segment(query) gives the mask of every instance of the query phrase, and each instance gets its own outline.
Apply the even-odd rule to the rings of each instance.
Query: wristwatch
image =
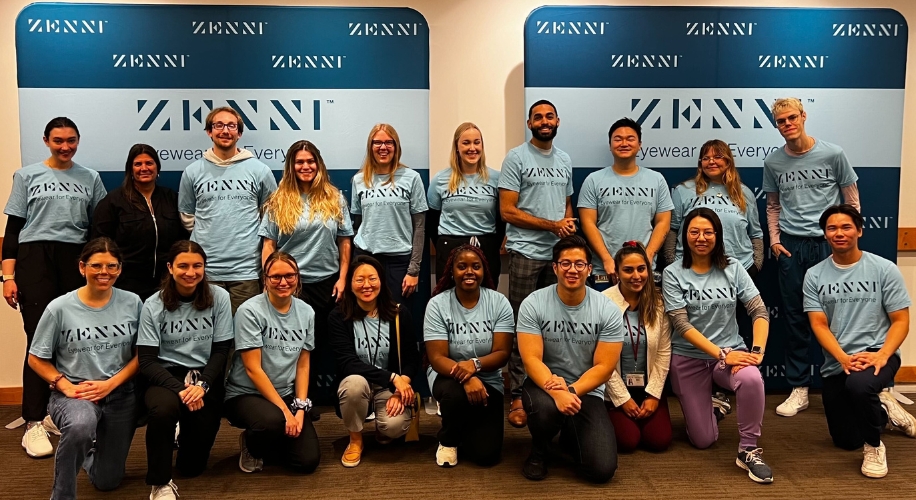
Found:
[[[312,407],[312,403],[310,399],[307,398],[304,400],[295,397],[290,405],[290,407],[294,414],[296,411],[301,410],[305,411],[306,413],[309,412]]]
[[[0,279],[0,282],[11,281],[13,281],[15,278],[15,274],[11,274],[9,275],[3,274],[2,277],[2,279]]]
[[[195,385],[201,387],[205,392],[205,394],[208,393],[210,387],[208,383],[204,381],[200,380],[202,381],[198,381]]]
[[[476,372],[480,372],[482,370],[482,366],[481,361],[477,358],[476,357],[471,359],[475,367]]]
[[[571,385],[568,386],[568,391],[574,395],[577,395],[575,388]]]

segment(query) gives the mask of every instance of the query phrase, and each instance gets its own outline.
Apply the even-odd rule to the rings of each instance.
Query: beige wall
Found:
[[[633,2],[627,1],[463,0],[338,1],[328,0],[321,2],[293,1],[175,0],[170,2],[121,0],[113,3],[231,4],[376,6],[412,7],[424,15],[430,27],[430,129],[431,173],[437,172],[445,165],[454,127],[465,120],[477,123],[485,133],[488,154],[494,167],[498,166],[506,151],[524,140],[523,57],[523,25],[528,14],[535,8],[544,4],[573,4],[713,6],[820,7],[882,7],[895,9],[916,26],[916,3],[911,0],[868,1],[864,0],[782,0],[758,1],[740,0],[700,2],[684,0]],[[19,11],[31,2],[27,0],[3,0],[0,4],[0,104],[0,150],[5,151],[7,160],[0,167],[0,202],[4,203],[9,192],[12,172],[20,166],[18,156],[20,138],[15,56],[14,21]],[[20,386],[21,377],[21,357],[26,347],[19,314],[0,304],[0,335],[4,348],[0,353],[0,387]],[[916,146],[904,140],[903,154],[902,191],[916,187],[916,173],[909,167],[916,159]],[[900,226],[916,226],[916,197],[901,197]],[[911,295],[916,297],[916,257],[904,256],[899,261]],[[904,114],[904,135],[916,125],[916,100],[908,94]],[[916,341],[911,340],[904,345],[903,365],[916,365]],[[61,73],[78,61],[60,60]],[[907,89],[913,89],[913,71],[907,71]],[[40,141],[40,131],[23,131],[36,139]],[[916,36],[910,35],[909,46],[916,47]],[[916,64],[911,57],[908,69]]]

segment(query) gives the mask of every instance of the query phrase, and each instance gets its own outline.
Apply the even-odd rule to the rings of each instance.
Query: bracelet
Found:
[[[3,273],[1,282],[10,281],[14,281],[15,277],[15,274],[8,275],[4,274]]]
[[[64,373],[59,373],[53,380],[49,385],[49,386],[52,391],[57,390],[57,385],[60,380],[64,377]]]

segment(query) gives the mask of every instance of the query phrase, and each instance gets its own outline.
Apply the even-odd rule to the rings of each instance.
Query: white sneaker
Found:
[[[882,441],[879,446],[875,447],[865,444],[863,452],[863,462],[861,468],[861,472],[866,476],[872,478],[882,478],[886,476],[888,472],[886,457],[886,448]]]
[[[150,500],[176,500],[180,496],[177,492],[177,486],[170,480],[169,484],[158,486],[153,486],[150,495]]]
[[[44,428],[48,433],[53,434],[57,436],[61,436],[61,433],[51,418],[50,415],[46,415],[44,419],[43,419],[41,423]]]
[[[888,416],[888,428],[894,430],[898,430],[910,437],[916,438],[916,418],[905,410],[891,393],[886,391],[879,392],[880,401]]]
[[[790,417],[794,416],[799,412],[807,409],[809,404],[808,395],[808,387],[795,387],[787,399],[777,407],[776,412],[779,416]]]
[[[48,433],[40,422],[29,422],[21,443],[26,452],[30,457],[39,458],[49,456],[53,453],[53,447],[50,442]]]
[[[436,454],[436,461],[438,466],[443,467],[453,467],[458,464],[457,453],[457,447],[445,447],[440,442]]]
[[[239,462],[239,467],[243,472],[251,473],[263,470],[263,459],[256,458],[251,455],[247,448],[245,437],[245,432],[243,431],[239,436],[240,453]]]

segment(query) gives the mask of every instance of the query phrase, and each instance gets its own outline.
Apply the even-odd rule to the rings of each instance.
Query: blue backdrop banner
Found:
[[[771,151],[784,145],[768,109],[777,97],[799,97],[808,113],[806,128],[811,136],[842,146],[856,171],[866,229],[861,247],[896,262],[904,91],[908,30],[904,18],[896,11],[885,9],[850,9],[619,7],[541,7],[532,12],[525,23],[525,97],[527,105],[544,98],[556,104],[561,121],[555,144],[572,156],[577,191],[588,174],[612,163],[607,134],[611,123],[625,116],[638,120],[644,130],[638,165],[660,171],[672,187],[695,174],[700,146],[709,139],[722,139],[731,146],[743,182],[755,192],[766,236],[764,194],[761,190],[763,158]],[[771,316],[770,338],[762,371],[768,388],[786,388],[784,363],[785,325],[781,314],[775,262],[768,256],[758,284]],[[812,349],[813,371],[819,383],[820,348]]]

